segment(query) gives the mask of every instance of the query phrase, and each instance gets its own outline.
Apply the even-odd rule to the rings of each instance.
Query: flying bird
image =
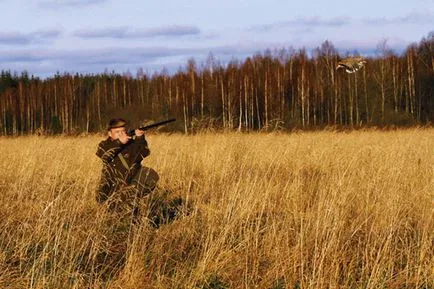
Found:
[[[336,68],[337,69],[343,68],[348,73],[354,73],[363,67],[366,62],[367,61],[363,58],[365,57],[358,56],[356,57],[350,57],[346,58],[339,62]]]

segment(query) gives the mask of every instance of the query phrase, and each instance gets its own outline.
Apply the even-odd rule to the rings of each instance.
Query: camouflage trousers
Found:
[[[159,179],[159,176],[156,171],[151,168],[142,166],[132,179],[130,183],[130,185],[134,187],[134,188],[140,196],[144,196],[152,192],[156,186]]]
[[[141,167],[128,183],[123,182],[119,184],[113,193],[108,196],[102,195],[101,190],[98,194],[102,196],[97,196],[97,200],[102,200],[98,203],[106,203],[111,208],[117,210],[122,208],[127,209],[135,208],[137,206],[137,202],[143,197],[151,193],[155,188],[159,179],[159,176],[156,171],[151,168],[147,167]]]

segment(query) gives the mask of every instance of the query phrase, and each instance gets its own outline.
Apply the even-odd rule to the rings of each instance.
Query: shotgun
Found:
[[[137,128],[140,130],[145,131],[168,123],[176,121],[175,117],[170,119],[158,122],[156,122],[152,124]],[[134,136],[135,134],[135,129],[132,129],[127,132],[128,137],[129,136]]]

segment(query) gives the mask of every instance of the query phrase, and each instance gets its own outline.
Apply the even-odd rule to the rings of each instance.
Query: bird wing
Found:
[[[353,73],[359,70],[359,69],[363,67],[366,62],[364,58],[365,57],[359,56],[357,57],[349,57],[342,60],[338,63],[337,69],[341,68],[345,68],[347,73]]]
[[[346,63],[342,61],[338,63],[337,68],[337,69],[342,68],[344,68],[348,70],[352,70],[354,68],[350,66]]]

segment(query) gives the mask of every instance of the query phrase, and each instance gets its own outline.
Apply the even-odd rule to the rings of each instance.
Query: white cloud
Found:
[[[109,1],[107,0],[46,0],[38,2],[38,5],[43,8],[54,8],[73,7],[80,7],[94,5],[103,3]]]
[[[200,30],[197,26],[177,25],[173,25],[169,26],[165,26],[150,28],[131,28],[124,26],[99,29],[84,29],[73,32],[73,35],[78,37],[85,38],[138,38],[157,37],[161,36],[172,37],[177,37],[189,35],[196,35],[200,34]]]
[[[60,30],[53,29],[49,30],[40,30],[28,33],[12,32],[0,32],[0,45],[28,45],[34,43],[39,43],[58,38],[61,34]]]
[[[295,18],[290,20],[277,22],[276,23],[260,25],[256,25],[248,29],[250,31],[261,31],[266,32],[275,29],[297,27],[298,29],[304,26],[305,30],[314,27],[337,27],[347,25],[351,23],[351,19],[347,17],[336,17],[328,19],[323,18],[319,17],[301,17]]]
[[[20,44],[18,45],[27,44],[30,42],[30,37],[21,33],[15,32],[0,32],[0,44],[7,45],[15,45]]]
[[[432,13],[410,13],[406,15],[399,17],[392,17],[370,18],[366,18],[361,20],[362,23],[372,25],[385,25],[408,24],[433,24],[434,27],[434,14]]]

